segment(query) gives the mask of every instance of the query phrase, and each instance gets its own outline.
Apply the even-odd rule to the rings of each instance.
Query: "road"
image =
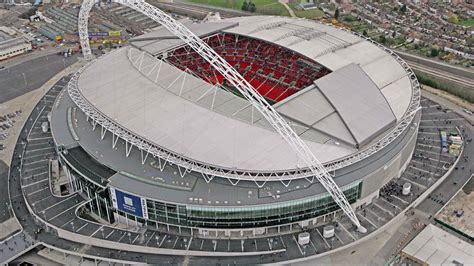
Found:
[[[40,87],[57,73],[76,62],[78,58],[78,54],[72,56],[67,58],[54,54],[52,55],[46,55],[13,65],[0,70],[0,81],[1,87],[0,104],[15,98]]]

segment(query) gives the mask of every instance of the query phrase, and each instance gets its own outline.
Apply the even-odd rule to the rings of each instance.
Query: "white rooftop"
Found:
[[[242,170],[263,171],[284,170],[304,167],[286,143],[247,101],[231,93],[215,87],[189,74],[183,75],[180,70],[149,55],[180,45],[179,41],[164,33],[162,28],[156,32],[137,37],[132,45],[148,53],[140,63],[143,67],[140,73],[128,58],[128,53],[139,55],[142,51],[127,47],[105,56],[87,68],[79,79],[79,87],[85,98],[93,104],[100,112],[113,119],[129,130],[160,146],[197,161],[217,166]],[[403,116],[411,100],[411,84],[402,67],[388,54],[376,46],[349,33],[316,22],[279,17],[256,17],[225,19],[220,26],[218,22],[195,24],[189,27],[200,35],[222,31],[246,35],[283,45],[315,60],[333,71],[313,85],[274,105],[275,109],[282,114],[307,144],[321,162],[329,162],[356,152],[356,145],[362,145],[380,137],[382,132]],[[339,85],[338,96],[332,95],[331,87],[335,84]],[[346,81],[340,84],[334,83],[344,76]],[[354,74],[353,84],[349,81]]]
[[[426,228],[415,237],[402,251],[404,253],[428,265],[474,265],[474,246],[459,238],[431,224],[429,224]]]

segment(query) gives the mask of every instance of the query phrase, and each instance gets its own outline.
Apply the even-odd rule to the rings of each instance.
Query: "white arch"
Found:
[[[152,19],[164,26],[167,30],[173,33],[187,44],[224,76],[267,120],[289,145],[298,156],[308,167],[314,175],[307,180],[313,182],[315,176],[342,210],[359,229],[363,233],[366,229],[362,227],[347,199],[325,168],[314,155],[307,146],[288,124],[272,107],[237,71],[209,46],[183,25],[159,9],[141,0],[115,0],[113,1],[122,4],[142,13]],[[86,0],[82,2],[78,23],[80,40],[83,53],[86,59],[92,59],[88,36],[88,24],[89,14],[91,9],[95,3],[95,0]]]

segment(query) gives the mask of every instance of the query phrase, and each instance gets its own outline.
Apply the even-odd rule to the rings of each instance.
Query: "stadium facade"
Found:
[[[244,237],[309,227],[330,221],[341,214],[339,207],[287,144],[254,107],[200,56],[182,41],[162,27],[154,31],[131,39],[131,44],[92,61],[74,75],[68,87],[57,100],[51,114],[51,128],[62,168],[67,178],[62,187],[65,192],[80,191],[95,199],[88,204],[89,211],[106,222],[186,230],[200,236]],[[410,161],[415,145],[419,119],[419,90],[413,73],[403,61],[391,51],[371,41],[342,29],[312,21],[279,17],[251,16],[197,24],[187,23],[188,27],[234,67],[284,118],[329,171],[353,208],[360,208],[379,195],[379,190],[389,181],[400,176]]]

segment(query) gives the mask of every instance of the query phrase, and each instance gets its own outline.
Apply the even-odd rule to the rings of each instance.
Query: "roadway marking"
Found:
[[[23,157],[24,160],[33,158],[41,156],[49,156],[54,154],[54,152],[49,152],[51,153],[38,154],[40,155],[27,156]]]
[[[45,190],[49,188],[50,187],[46,187],[44,188],[43,188],[28,194],[25,196],[29,197],[37,193]],[[50,196],[52,195],[48,196],[48,197],[52,197]],[[44,197],[43,199],[45,199]]]
[[[173,245],[172,249],[174,249],[178,241],[179,237],[177,236],[176,235],[176,239]]]
[[[60,204],[66,201],[71,199],[72,197],[71,198],[67,198],[55,203],[55,204],[52,205],[43,210],[44,211],[46,211],[58,205],[59,204]]]
[[[399,206],[395,205],[388,201],[383,197],[379,197],[380,199],[389,204],[393,206],[399,210],[400,212],[401,210],[401,208]]]
[[[444,121],[463,121],[466,119],[462,118],[448,118],[444,119],[440,119],[439,121],[443,122]],[[420,122],[429,122],[434,120],[420,120]]]
[[[318,252],[315,245],[314,244],[310,238],[310,243],[313,248],[315,251],[316,254]]]
[[[410,203],[394,195],[390,195],[393,197],[408,205]]]
[[[44,150],[48,150],[53,149],[54,151],[54,147],[52,146],[47,147],[38,149],[33,149],[25,151],[25,154],[28,154],[30,152],[34,152]]]
[[[153,231],[152,235],[150,237],[146,242],[145,246],[149,246],[148,245],[150,241],[156,233],[156,231]]]
[[[186,246],[186,250],[189,250],[189,248],[193,239],[193,237],[190,237],[189,241]]]
[[[161,246],[166,238],[167,238],[167,235],[165,234],[158,247],[162,247]],[[202,247],[202,246],[201,245],[201,247]]]
[[[293,233],[292,235],[293,239],[295,242],[302,256],[303,255],[304,257],[303,251],[302,251],[300,246],[297,240],[296,239],[295,235]]]
[[[48,174],[47,170],[46,172],[43,172],[36,174],[28,176],[23,176],[23,180],[33,179],[32,178],[34,175],[35,177],[35,178],[45,174]]]
[[[125,231],[118,231],[122,233],[122,235],[117,242],[119,242],[120,243],[122,239],[123,239],[126,234]]]
[[[53,196],[51,195],[49,195],[49,196],[36,201],[32,203],[32,205],[36,205],[37,203],[50,198]]]
[[[115,231],[113,228],[112,230],[109,234],[106,234],[108,235],[104,238],[107,239],[111,236],[109,235],[112,235]]]
[[[402,176],[401,179],[402,179],[408,182],[412,183],[417,186],[424,190],[428,188],[427,187],[413,180],[409,179],[406,178]]]
[[[73,205],[73,206],[58,214],[54,216],[48,220],[47,220],[48,222],[56,218],[70,210],[77,207],[78,206],[84,203],[82,202],[77,203],[79,204]]]
[[[61,228],[67,224],[71,223],[74,219],[75,220],[76,217],[75,217],[70,220],[61,225],[60,228]]]
[[[88,223],[83,224],[80,228],[79,227],[76,231],[75,229],[76,234],[78,232],[88,225]]]
[[[440,126],[426,126],[420,125],[419,128],[423,128],[424,130],[424,128],[429,129],[429,128],[436,129],[453,129],[457,127],[455,126],[450,126],[446,125]]]
[[[432,172],[419,168],[412,165],[409,165],[409,167],[411,167],[413,169],[423,172],[430,174],[434,174]]]
[[[328,248],[328,249],[332,249],[331,248],[326,240],[323,236],[319,231],[317,227],[316,229],[315,229],[323,240],[326,245]]]
[[[24,163],[22,164],[23,168],[25,166],[36,164],[38,163],[49,162],[49,159],[42,159],[44,160],[39,160],[34,162],[28,163]]]
[[[50,136],[51,137],[47,137],[33,138],[29,138],[28,136],[27,140],[29,141],[36,140],[41,140],[52,139],[50,140],[54,139]]]
[[[338,233],[333,234],[335,235],[336,239],[338,239],[341,244],[344,245],[345,245],[343,241],[341,240],[337,234]]]
[[[381,221],[384,222],[387,220],[383,217],[380,217],[377,213],[369,208],[370,206],[370,205],[365,209],[374,215],[375,217],[376,215],[377,221]]]
[[[41,180],[33,183],[27,184],[29,185],[22,186],[22,189],[26,188],[30,186],[38,184],[45,181],[48,181],[48,179],[43,179],[45,180]]]
[[[285,249],[286,249],[286,246],[281,235],[279,237],[282,244]]]
[[[356,238],[356,237],[346,229],[344,225],[340,222],[339,224],[344,231],[350,236],[351,236],[351,237],[355,242]]]
[[[431,149],[433,148],[440,149],[441,149],[441,147],[437,145],[431,145],[423,144],[418,142],[416,145],[423,147],[427,147]]]
[[[387,210],[381,206],[376,202],[374,200],[373,204],[380,209],[388,214],[393,217],[394,215],[391,211]]]
[[[370,220],[366,217],[362,215],[359,214],[360,218],[361,217],[369,223],[375,228],[377,229],[379,227],[377,226]]]
[[[37,170],[42,168],[46,168],[44,167],[48,168],[48,167],[46,164],[45,166],[41,166],[30,169],[27,170],[30,171],[32,171]],[[27,172],[27,171],[23,171],[26,172]]]
[[[138,239],[140,235],[138,233],[137,235],[132,242],[133,245],[137,239]]]
[[[103,225],[99,227],[94,233],[89,236],[93,237],[102,227],[103,229]]]

